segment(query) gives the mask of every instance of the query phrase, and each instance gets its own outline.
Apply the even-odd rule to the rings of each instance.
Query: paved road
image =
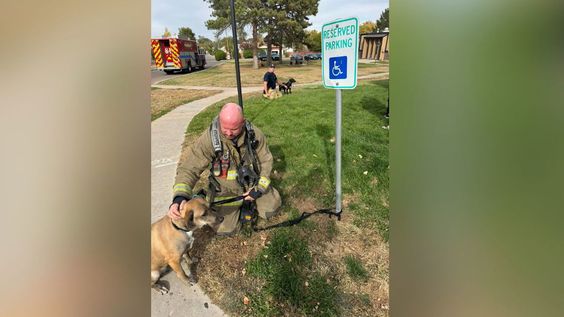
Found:
[[[169,78],[173,78],[176,76],[181,76],[186,74],[177,73],[169,75],[165,74],[163,71],[155,70],[151,70],[151,84],[155,84],[159,81]],[[217,65],[221,62],[216,61],[214,56],[210,55],[206,55],[206,69]],[[197,70],[195,71],[199,71],[201,70]]]

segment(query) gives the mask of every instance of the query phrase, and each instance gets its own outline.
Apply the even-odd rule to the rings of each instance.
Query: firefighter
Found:
[[[270,185],[270,175],[272,168],[273,158],[266,142],[265,135],[257,128],[244,118],[242,108],[234,103],[225,104],[218,115],[212,123],[188,149],[186,159],[179,164],[173,191],[173,200],[168,213],[169,217],[176,219],[180,217],[178,209],[181,202],[192,198],[194,194],[193,190],[202,173],[206,168],[210,169],[207,197],[208,201],[217,202],[242,195],[245,199],[213,206],[224,219],[218,230],[218,234],[225,235],[236,233],[241,227],[241,222],[248,222],[251,218],[251,214],[258,212],[258,216],[266,220],[276,214],[281,204],[281,199],[277,190]]]
[[[282,86],[287,87],[284,83],[279,82],[275,73],[274,74],[275,65],[271,64],[268,69],[263,78],[263,97],[271,99],[275,99],[280,97],[282,95],[276,89],[277,84]]]

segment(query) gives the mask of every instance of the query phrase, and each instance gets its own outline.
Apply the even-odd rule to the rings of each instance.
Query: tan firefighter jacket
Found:
[[[176,179],[173,188],[173,198],[177,196],[182,196],[190,199],[193,194],[193,189],[205,169],[210,170],[216,158],[209,126],[200,136],[187,150],[186,159],[178,165]],[[246,135],[246,128],[244,127],[242,133],[237,139],[237,146],[234,145],[232,140],[227,139],[221,132],[219,134],[222,145],[224,155],[228,152],[228,169],[224,163],[220,176],[215,177],[221,188],[222,195],[230,194],[235,195],[241,195],[244,191],[237,181],[237,168],[243,158],[246,167],[252,163],[251,157],[247,154]],[[255,138],[258,142],[258,146],[256,149],[256,158],[260,166],[260,178],[258,182],[257,189],[263,192],[267,190],[270,184],[270,174],[272,169],[273,159],[272,155],[267,145],[266,137],[257,127],[253,126]]]

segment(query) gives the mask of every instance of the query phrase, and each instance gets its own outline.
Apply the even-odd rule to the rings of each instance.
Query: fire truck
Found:
[[[205,51],[197,47],[197,42],[192,40],[171,37],[169,38],[157,38],[151,39],[152,53],[157,69],[163,70],[167,74],[171,74],[176,71],[185,72],[191,72],[197,67],[204,70],[206,64]]]

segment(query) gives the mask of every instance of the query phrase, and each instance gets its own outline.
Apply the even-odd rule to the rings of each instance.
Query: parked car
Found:
[[[257,56],[260,61],[266,61],[267,59],[267,53],[263,52],[260,52]],[[279,61],[280,59],[279,54],[276,52],[272,52],[271,55],[272,60],[275,61]]]
[[[318,54],[311,53],[310,54],[306,54],[304,57],[305,60],[317,60],[320,58],[316,55]]]
[[[295,54],[290,57],[290,65],[295,64],[303,64],[304,57],[302,55],[298,54]]]
[[[322,58],[322,54],[321,53],[317,53],[316,55],[319,60],[323,59]]]

